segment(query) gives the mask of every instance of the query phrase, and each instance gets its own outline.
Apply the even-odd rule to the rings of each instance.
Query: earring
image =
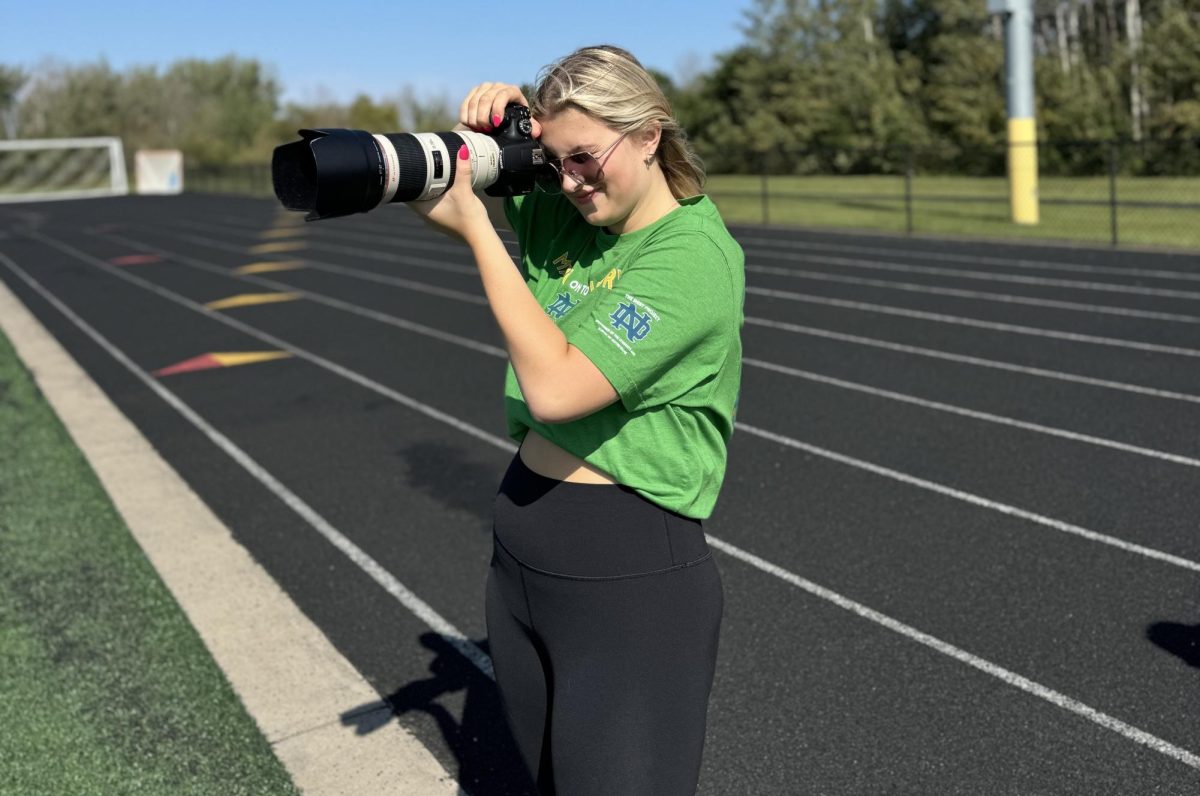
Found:
[[[652,164],[655,158],[655,153],[651,153],[644,161],[645,164],[648,168]]]

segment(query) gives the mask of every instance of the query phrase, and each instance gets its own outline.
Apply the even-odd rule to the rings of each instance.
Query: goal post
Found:
[[[126,195],[129,190],[123,147],[118,137],[90,137],[92,138],[0,140],[0,203],[5,203],[88,198]]]

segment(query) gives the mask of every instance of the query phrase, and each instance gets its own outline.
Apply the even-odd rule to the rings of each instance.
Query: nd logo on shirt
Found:
[[[565,316],[568,312],[579,304],[579,301],[571,302],[570,293],[558,293],[556,300],[546,307],[545,310],[550,316],[557,319]]]
[[[547,314],[556,319],[560,319],[581,303],[582,297],[586,296],[597,287],[603,287],[611,290],[622,272],[620,268],[612,268],[600,281],[589,281],[585,284],[577,279],[571,279],[571,274],[576,269],[565,252],[552,262],[561,276],[560,282],[580,297],[573,301],[571,292],[558,292],[554,301],[544,307]]]
[[[651,330],[651,317],[649,313],[638,313],[636,304],[632,300],[628,303],[618,303],[618,309],[609,316],[612,321],[612,328],[624,331],[627,338],[630,342],[637,342],[645,338]]]

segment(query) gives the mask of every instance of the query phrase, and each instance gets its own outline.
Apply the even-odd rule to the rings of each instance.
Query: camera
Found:
[[[363,213],[390,202],[406,202],[436,198],[453,185],[457,168],[457,153],[464,143],[470,152],[472,191],[483,190],[488,196],[510,196],[531,193],[539,174],[550,168],[540,143],[532,137],[532,121],[529,109],[515,102],[507,105],[502,122],[488,135],[471,131],[371,134],[363,130],[329,129],[299,129],[302,140],[275,147],[272,162],[272,178],[275,195],[288,210],[307,211],[306,221]]]

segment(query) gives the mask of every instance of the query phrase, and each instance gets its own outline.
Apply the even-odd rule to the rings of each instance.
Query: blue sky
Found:
[[[445,94],[456,104],[471,86],[484,81],[533,82],[539,67],[583,44],[610,43],[628,48],[644,63],[676,77],[711,67],[713,54],[728,50],[742,41],[740,26],[752,0],[598,0],[591,3],[443,2],[240,2],[225,0],[197,3],[174,0],[107,2],[73,0],[39,3],[23,0],[0,0],[0,62],[34,71],[48,58],[67,64],[93,63],[102,58],[118,70],[133,65],[165,65],[184,57],[214,58],[233,53],[270,64],[284,89],[283,100],[313,101],[324,97],[345,101],[361,91],[379,100],[409,84],[425,98]]]

